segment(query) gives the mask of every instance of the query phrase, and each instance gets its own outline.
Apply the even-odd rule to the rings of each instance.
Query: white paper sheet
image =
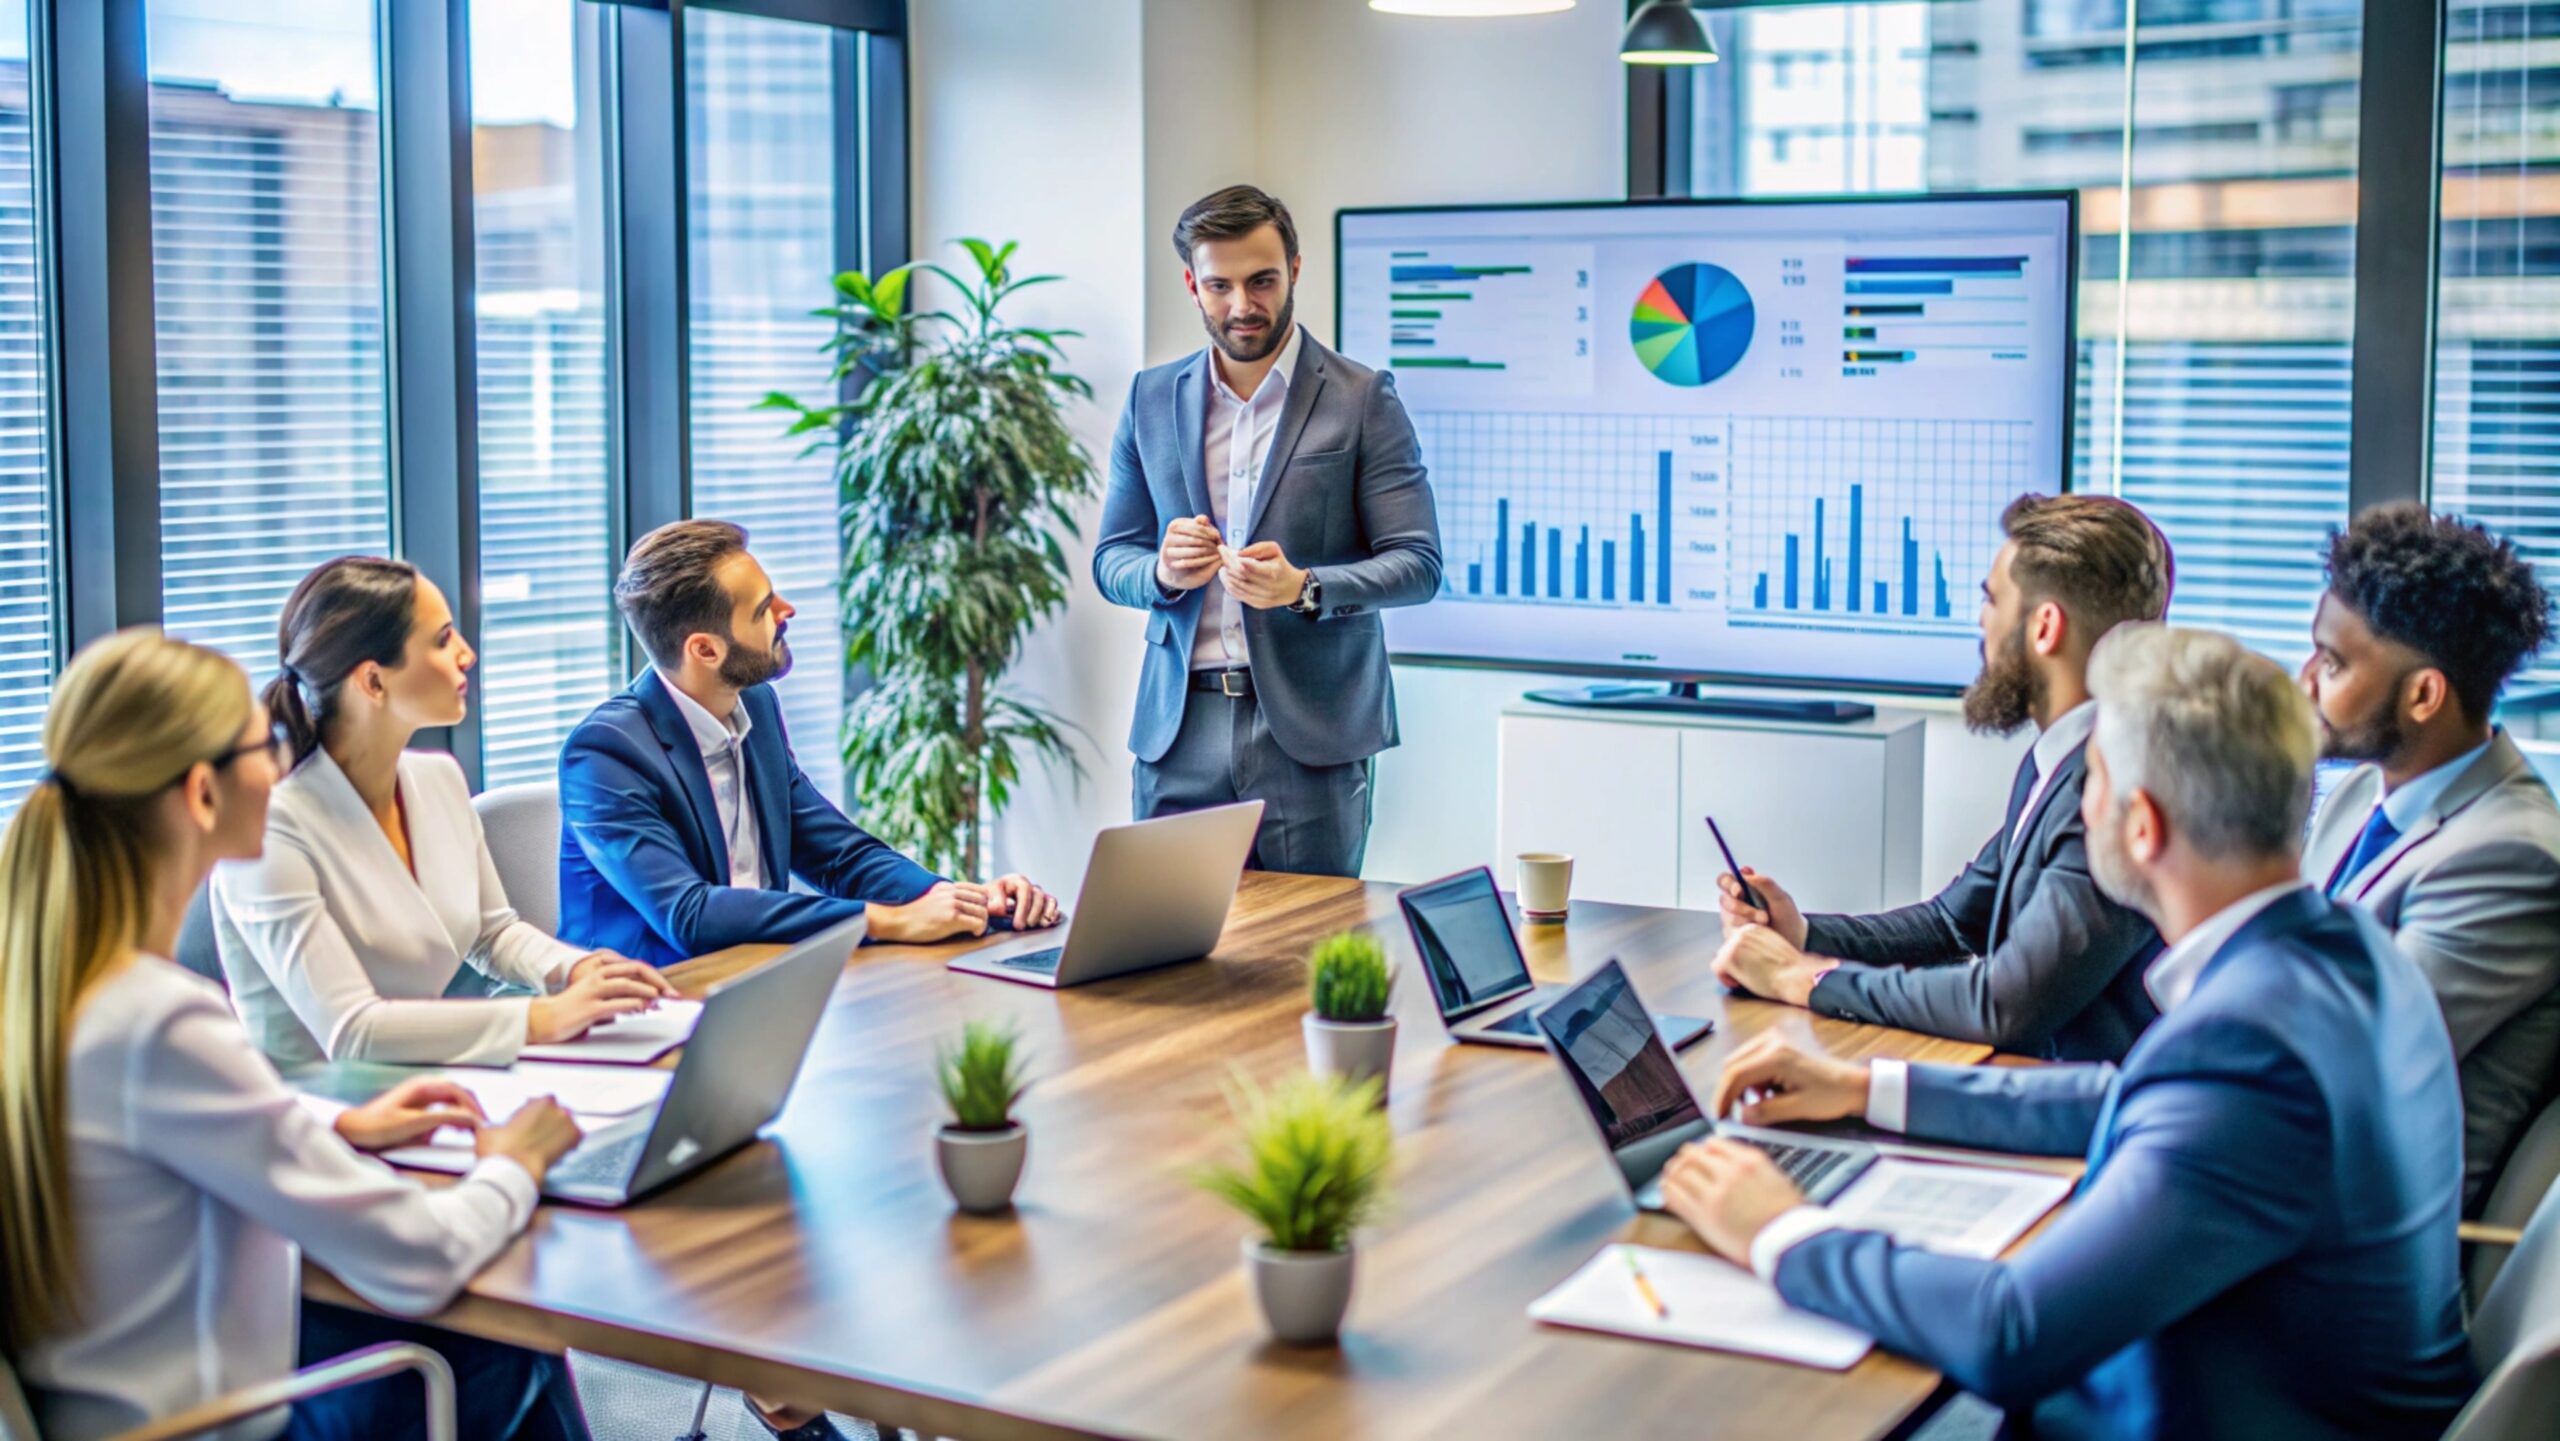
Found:
[[[703,1003],[692,1000],[660,1000],[651,1011],[619,1017],[591,1029],[574,1041],[524,1046],[519,1053],[520,1060],[637,1065],[646,1065],[689,1039],[699,1021]]]
[[[1795,1309],[1748,1269],[1702,1253],[1610,1246],[1529,1308],[1530,1317],[1551,1324],[1778,1359],[1821,1369],[1842,1370],[1863,1358],[1873,1341],[1856,1330]],[[2069,1194],[2074,1182],[2066,1177],[2006,1169],[1952,1166],[1885,1156],[1828,1207],[1844,1227],[1887,1231],[1903,1242],[1953,1254],[1988,1258],[1998,1255]],[[1621,1251],[1631,1248],[1670,1315],[1657,1318],[1638,1292]]]

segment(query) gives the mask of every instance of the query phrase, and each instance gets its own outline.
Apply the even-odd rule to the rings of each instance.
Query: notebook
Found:
[[[689,1039],[700,1019],[703,1003],[691,999],[661,999],[648,1011],[614,1018],[590,1029],[586,1034],[572,1041],[523,1046],[518,1054],[521,1060],[647,1065]]]

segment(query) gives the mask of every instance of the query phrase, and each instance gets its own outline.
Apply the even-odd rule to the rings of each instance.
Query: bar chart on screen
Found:
[[[1726,422],[1719,418],[1434,412],[1413,417],[1438,499],[1445,558],[1442,599],[1495,603],[1527,602],[1621,608],[1690,608],[1721,603],[1726,570],[1722,554]]]
[[[1387,364],[1404,384],[1421,386],[1446,397],[1482,396],[1482,403],[1499,404],[1523,394],[1577,396],[1590,394],[1593,381],[1593,248],[1588,245],[1478,242],[1398,246],[1389,253],[1382,277],[1368,271],[1347,283],[1345,311],[1372,328],[1383,317]]]
[[[2002,537],[1985,521],[2035,480],[2032,428],[2024,422],[1749,418],[1733,424],[1726,580],[1733,624],[1966,634],[1974,630],[1977,594]]]

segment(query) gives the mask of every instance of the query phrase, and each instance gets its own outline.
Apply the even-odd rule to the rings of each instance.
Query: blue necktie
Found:
[[[2328,882],[2325,894],[2335,897],[2344,885],[2370,862],[2389,848],[2402,834],[2390,821],[2382,807],[2378,803],[2355,843]]]

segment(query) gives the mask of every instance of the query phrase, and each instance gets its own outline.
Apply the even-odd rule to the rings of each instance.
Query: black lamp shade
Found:
[[[1698,14],[1683,0],[1650,0],[1632,16],[1622,38],[1621,59],[1630,64],[1689,65],[1716,63],[1720,58]]]

